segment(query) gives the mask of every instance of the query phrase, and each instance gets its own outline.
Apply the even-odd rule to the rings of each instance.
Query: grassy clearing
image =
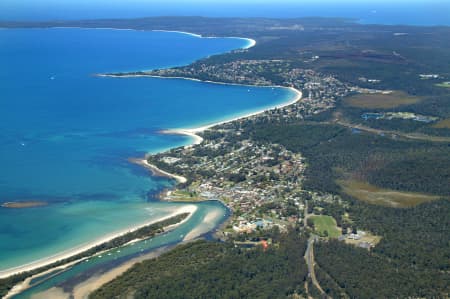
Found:
[[[450,128],[450,118],[446,118],[448,119],[444,119],[438,122],[434,125],[432,126],[435,128]]]
[[[313,221],[315,230],[320,236],[326,236],[325,230],[327,232],[328,236],[332,238],[336,238],[340,236],[341,235],[341,231],[339,230],[337,226],[336,221],[333,217],[324,215],[319,215],[321,216],[312,216],[311,219]]]
[[[182,190],[174,190],[170,195],[170,200],[173,201],[182,201],[186,202],[203,201],[205,200],[205,198],[195,193]]]
[[[344,192],[351,196],[363,201],[373,204],[391,207],[395,207],[399,208],[410,207],[426,202],[436,200],[440,198],[439,196],[430,195],[426,194],[409,192],[404,192],[376,187],[368,183],[354,180],[349,180],[343,181],[341,180],[337,183],[342,187]]]
[[[440,87],[446,88],[450,88],[450,82],[445,82],[441,83],[435,84],[435,86]]]
[[[388,94],[375,93],[377,94],[359,94],[348,97],[344,100],[346,104],[353,107],[373,109],[392,108],[397,107],[403,105],[408,105],[416,103],[422,99],[419,97],[411,96],[404,92],[400,91],[395,91]]]

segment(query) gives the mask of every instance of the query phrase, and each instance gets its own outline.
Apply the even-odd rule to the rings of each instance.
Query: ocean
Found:
[[[141,158],[148,153],[188,144],[192,141],[188,137],[158,134],[161,129],[194,127],[228,119],[251,112],[275,106],[290,100],[295,94],[288,89],[223,85],[178,79],[138,78],[109,78],[93,76],[102,72],[145,70],[186,64],[202,57],[248,46],[249,40],[234,38],[204,39],[181,33],[101,29],[56,28],[52,29],[22,29],[0,30],[0,106],[0,166],[0,203],[15,201],[47,201],[49,206],[19,209],[0,208],[0,271],[34,261],[91,241],[103,236],[165,215],[172,210],[164,203],[155,202],[154,196],[165,188],[173,186],[174,182],[165,178],[150,176],[148,171],[127,161],[133,157]]]

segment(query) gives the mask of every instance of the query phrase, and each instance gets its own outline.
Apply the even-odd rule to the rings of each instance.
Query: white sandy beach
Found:
[[[271,87],[284,88],[288,88],[296,94],[294,98],[288,102],[282,104],[271,108],[253,112],[240,116],[227,120],[218,122],[203,126],[195,128],[171,129],[165,130],[161,132],[168,134],[177,134],[186,135],[194,138],[194,144],[200,144],[203,140],[203,138],[197,134],[202,132],[213,127],[238,120],[244,119],[250,117],[257,115],[269,110],[277,108],[283,108],[291,105],[301,100],[302,96],[302,92],[292,87],[274,86],[268,86]],[[201,80],[186,78],[181,79],[195,80],[199,81]],[[204,81],[211,83],[215,83],[217,82]],[[227,84],[225,83],[216,83],[219,84]],[[231,84],[234,85],[239,85],[237,84]]]
[[[296,94],[294,98],[287,102],[273,107],[253,112],[240,116],[231,119],[218,122],[195,128],[182,128],[162,130],[161,133],[168,134],[186,135],[195,139],[192,145],[199,144],[203,141],[202,137],[195,133],[200,133],[215,126],[220,125],[234,121],[251,117],[276,108],[283,108],[291,105],[301,100],[302,96],[302,92],[297,89],[293,87],[289,87],[281,86],[273,85],[275,86],[261,86],[261,87],[284,88],[288,88]],[[183,77],[166,77],[162,76],[141,74],[131,75],[98,74],[97,76],[102,77],[126,78],[137,77],[145,77],[165,79],[180,79],[214,84],[231,85],[254,87],[260,87],[258,86],[243,84],[227,83],[210,81],[206,80],[201,80],[193,78]]]
[[[195,135],[195,133],[200,133],[215,126],[221,125],[227,123],[251,117],[276,108],[283,108],[291,105],[297,102],[298,101],[302,98],[302,92],[292,87],[274,86],[270,86],[268,87],[287,88],[293,91],[296,95],[293,99],[288,102],[282,104],[274,107],[258,111],[253,112],[227,120],[207,125],[195,128],[189,129],[184,129],[166,130],[170,132],[172,131],[179,132],[185,132],[191,134],[190,136]]]
[[[226,38],[246,40],[248,44],[240,49],[250,49],[256,45],[256,41],[250,38],[230,36],[224,37],[206,36],[202,36],[202,35],[189,32],[173,30],[160,30],[156,29],[152,30],[148,30],[128,28],[122,28],[100,27],[95,27],[63,26],[55,26],[49,28],[60,29],[68,29],[75,28],[73,29],[100,30],[107,30],[130,31],[139,31],[143,32],[147,31],[154,32],[161,32],[176,33],[188,35],[193,37],[207,39],[222,38],[222,39]]]
[[[165,246],[149,253],[130,260],[123,264],[99,276],[93,277],[82,283],[75,288],[74,293],[75,298],[87,298],[87,294],[104,284],[110,281],[130,268],[138,262],[155,257],[163,253]],[[57,270],[62,270],[82,261],[91,258],[91,255],[74,261],[69,263],[55,267],[29,277],[22,282],[14,286],[3,299],[9,299],[29,288],[32,280]],[[180,208],[172,214],[158,219],[131,230],[124,233],[125,234],[138,229],[143,226],[149,225],[152,223],[162,221],[168,218],[184,213],[189,213],[189,216],[177,223],[164,227],[165,232],[172,230],[186,222],[187,222],[197,209],[197,207],[193,205],[189,205]],[[42,293],[35,294],[32,298],[66,298],[70,298],[70,294],[65,293],[62,289],[54,287]],[[143,240],[141,239],[135,239],[121,246],[124,246]],[[95,254],[97,255],[103,253],[100,252]]]
[[[92,277],[78,285],[75,286],[73,293],[74,299],[85,298],[93,291],[112,280],[126,271],[135,264],[142,261],[157,257],[170,248],[162,247],[145,255],[130,260],[123,264],[100,275]],[[183,243],[194,240],[203,234],[208,232],[215,226],[215,219],[221,216],[221,211],[212,211],[205,216],[201,224],[189,232],[183,239]],[[167,230],[179,225],[188,219],[184,219],[181,223],[167,227]],[[47,295],[52,293],[44,293],[39,294],[42,295]]]
[[[197,135],[189,129],[173,129],[169,130],[163,130],[159,133],[166,134],[185,135],[193,138],[193,141],[191,145],[195,145],[199,144],[203,142],[203,138],[201,136]]]
[[[63,289],[55,287],[41,293],[35,294],[32,298],[34,299],[49,298],[71,298],[72,295],[74,299],[83,298],[87,298],[90,293],[122,274],[137,263],[146,260],[157,257],[166,251],[170,247],[163,247],[149,253],[132,259],[102,274],[93,276],[87,280],[82,282],[74,287],[73,294],[65,293]],[[213,211],[205,215],[201,224],[189,232],[183,239],[183,243],[194,240],[203,234],[208,232],[213,228],[215,224],[214,220],[222,215],[220,211]],[[19,293],[27,288],[31,279],[57,269],[55,268],[29,278],[21,285],[19,285],[15,288],[15,292],[11,291],[5,299],[10,298],[14,295]],[[190,216],[179,223],[165,227],[166,231],[173,229],[188,220]],[[69,266],[77,262],[73,262],[63,266],[61,268]]]
[[[243,49],[248,49],[255,46],[256,45],[256,41],[254,39],[248,38],[231,36],[223,37],[212,37],[214,36],[208,37],[202,36],[202,35],[189,32],[172,30],[151,30],[154,32],[170,32],[184,34],[195,37],[200,38],[204,38],[208,39],[215,38],[223,38],[240,39],[248,41],[248,45],[242,48]]]
[[[9,269],[0,271],[0,278],[5,278],[12,275],[22,272],[33,270],[56,262],[65,259],[83,252],[103,243],[107,242],[115,238],[122,236],[126,234],[137,230],[142,227],[153,224],[157,222],[163,221],[180,214],[187,213],[191,215],[198,209],[195,205],[186,205],[178,208],[168,215],[157,219],[153,219],[150,221],[113,233],[83,245],[75,247],[70,249],[48,257],[29,263],[24,265]]]

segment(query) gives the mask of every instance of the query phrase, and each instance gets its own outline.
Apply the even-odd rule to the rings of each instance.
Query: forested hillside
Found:
[[[94,299],[107,298],[127,298],[130,294],[137,298],[286,298],[290,295],[304,293],[303,284],[306,279],[307,269],[303,256],[306,248],[306,238],[298,235],[297,231],[291,231],[273,240],[274,244],[265,249],[260,246],[251,249],[236,247],[231,243],[221,243],[200,241],[180,246],[156,259],[142,262],[117,279],[101,288],[89,297]]]

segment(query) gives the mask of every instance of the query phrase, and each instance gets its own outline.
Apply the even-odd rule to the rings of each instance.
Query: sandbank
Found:
[[[214,220],[219,217],[221,216],[221,212],[216,210],[208,213],[207,213],[203,219],[203,221],[188,233],[186,235],[183,240],[184,241],[189,241],[201,236],[201,235],[210,231],[214,228],[215,225]]]
[[[27,208],[44,206],[48,205],[48,203],[44,201],[19,201],[15,202],[7,202],[2,204],[1,207],[8,208]]]
[[[151,170],[153,174],[158,176],[159,175],[168,177],[173,178],[179,183],[185,183],[188,181],[185,177],[173,174],[160,169],[154,165],[149,163],[146,158],[142,159],[138,159],[130,158],[129,161],[136,164],[140,165],[146,168]]]
[[[72,294],[74,299],[88,298],[89,294],[117,277],[125,272],[137,263],[146,260],[156,257],[167,251],[168,247],[163,247],[155,250],[149,253],[130,260],[106,272],[96,276],[94,276],[76,286],[75,287]]]
[[[189,213],[190,217],[198,208],[194,205],[187,205],[178,208],[172,212],[168,215],[143,223],[134,226],[108,235],[98,239],[92,242],[87,243],[83,245],[72,248],[51,256],[26,264],[16,267],[0,271],[0,278],[5,278],[18,273],[29,271],[42,267],[46,266],[59,261],[81,253],[101,244],[110,241],[115,238],[122,236],[128,233],[136,231],[142,227],[147,226],[153,224],[157,222],[163,221],[178,215],[185,213]]]

